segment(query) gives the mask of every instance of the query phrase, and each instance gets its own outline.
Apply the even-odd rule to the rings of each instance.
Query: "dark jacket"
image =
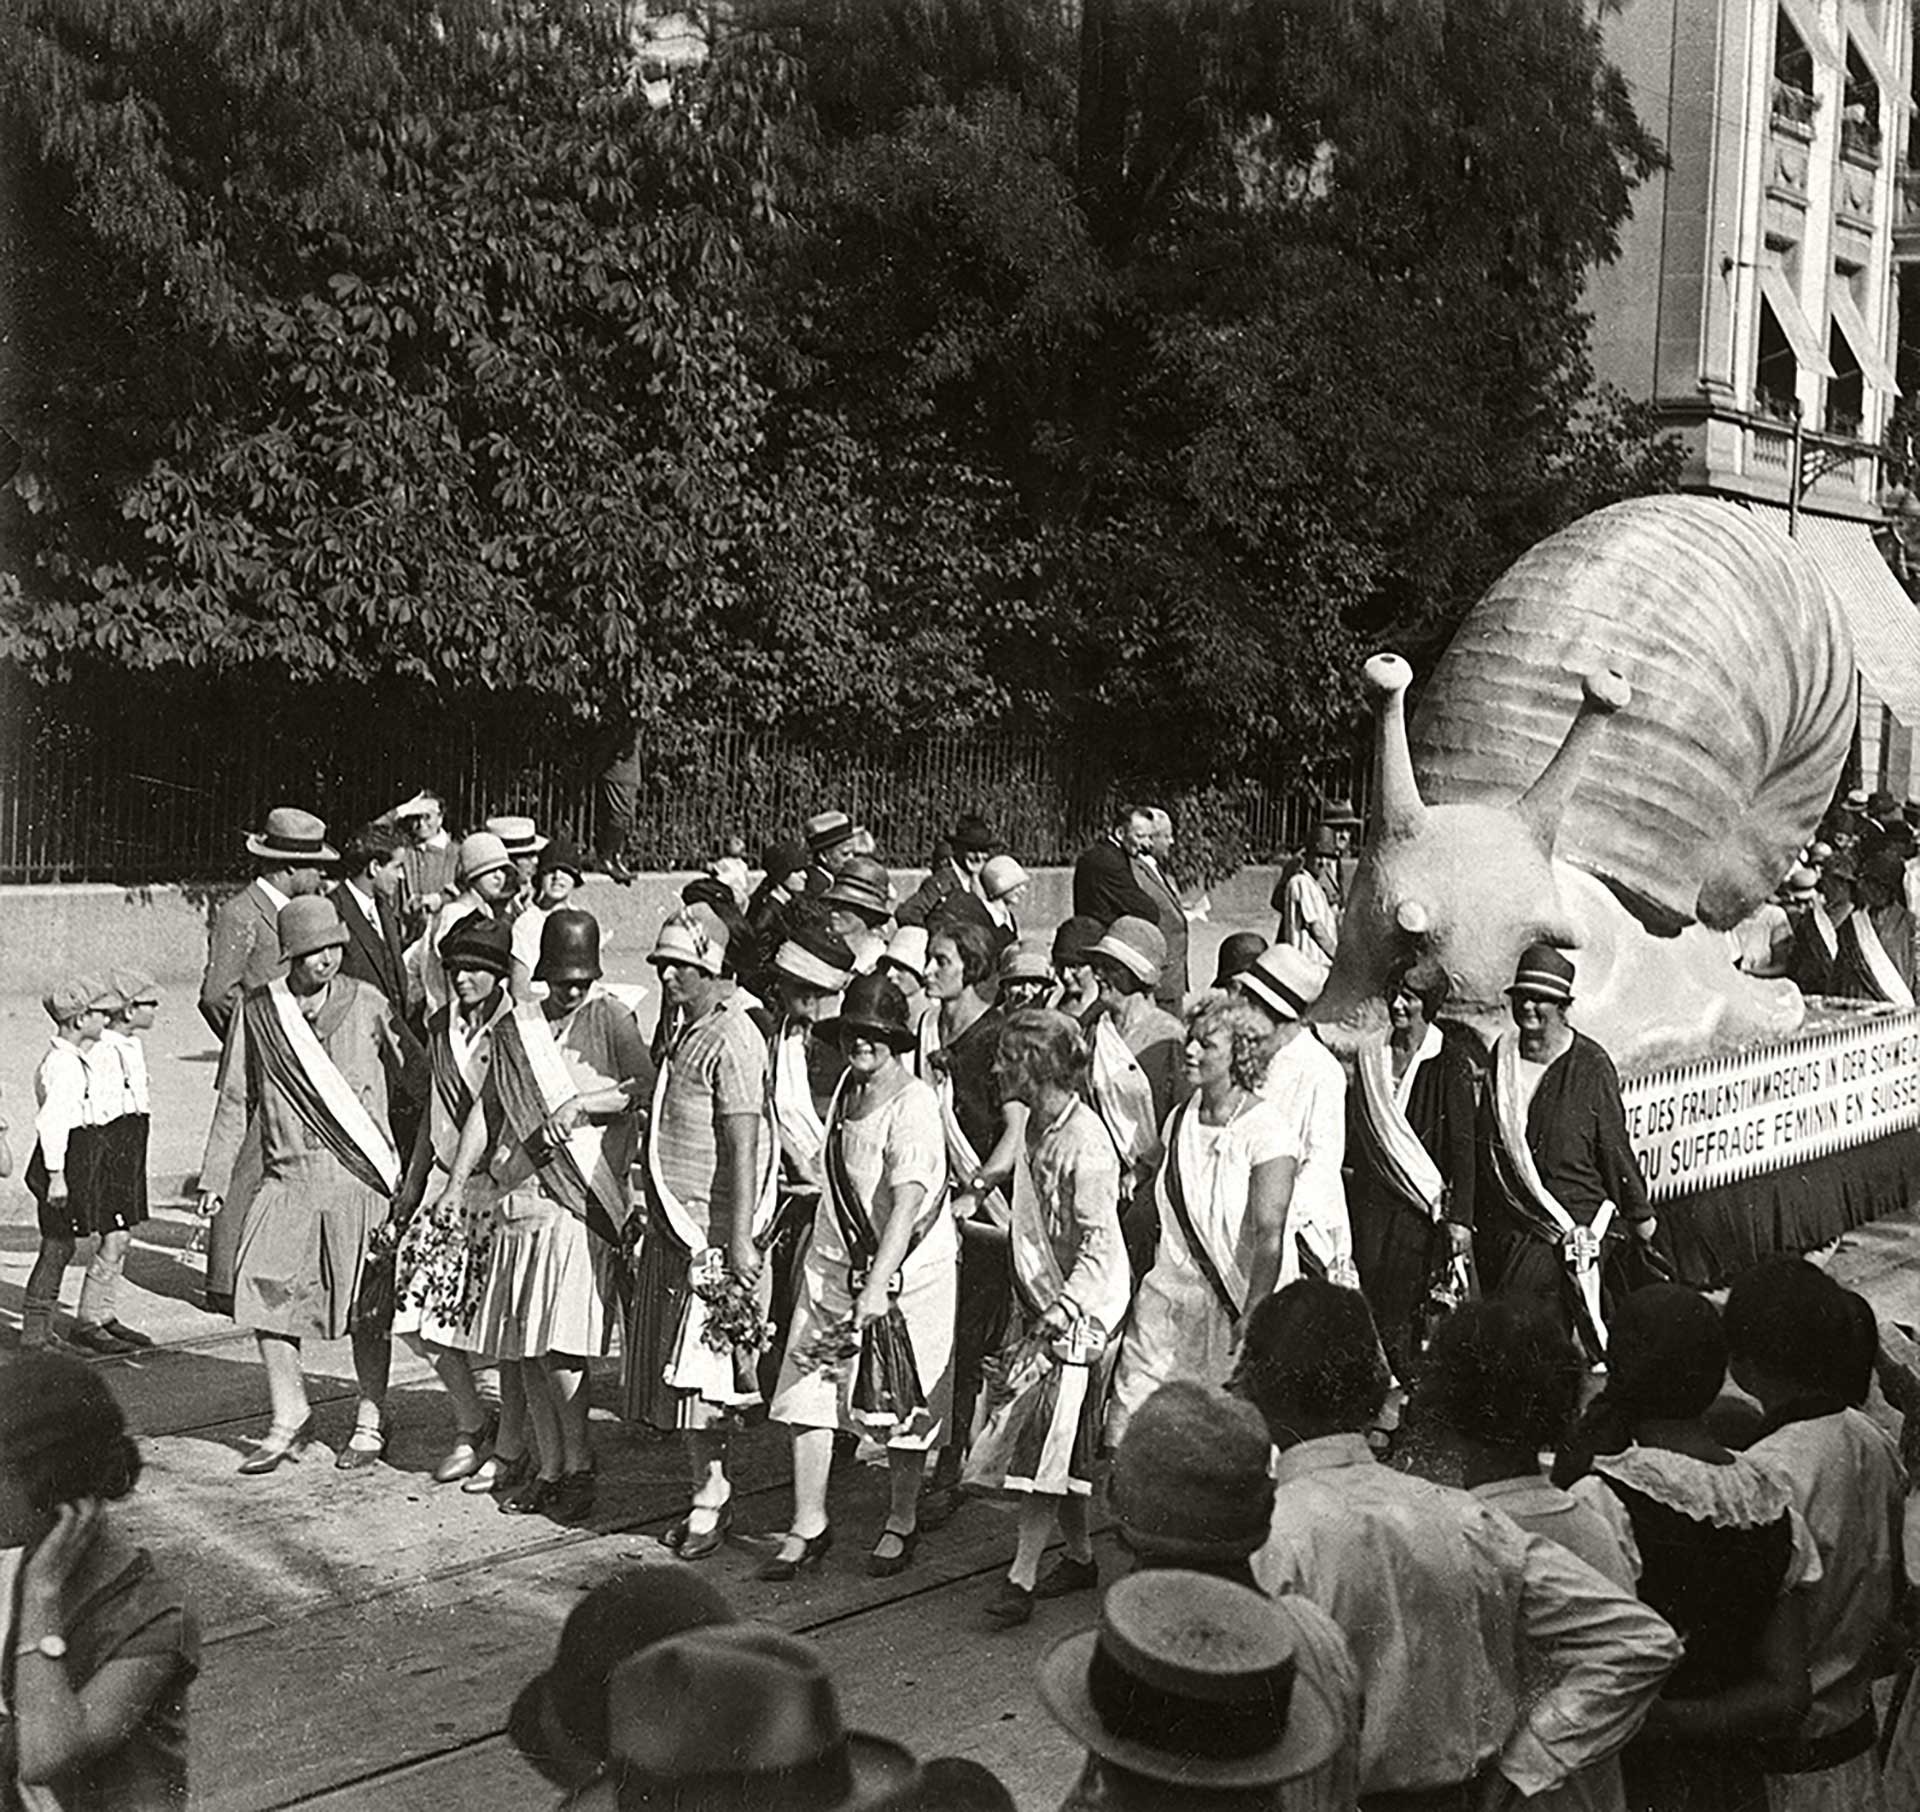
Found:
[[[1157,902],[1137,882],[1128,853],[1109,836],[1090,847],[1076,861],[1073,880],[1073,912],[1109,925],[1120,917],[1133,916],[1157,925],[1160,918]]]
[[[332,890],[330,895],[349,937],[342,954],[341,973],[376,987],[403,1015],[408,1007],[404,945],[399,924],[390,903],[375,896],[376,923],[370,923],[350,888],[343,882]]]

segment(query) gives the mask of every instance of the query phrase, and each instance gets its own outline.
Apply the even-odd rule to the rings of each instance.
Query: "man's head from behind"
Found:
[[[1385,1400],[1391,1378],[1371,1314],[1361,1293],[1314,1278],[1301,1278],[1257,1305],[1245,1322],[1241,1353],[1232,1388],[1258,1408],[1276,1445],[1283,1448],[1304,1440],[1335,1433],[1364,1431],[1375,1420]]]
[[[1419,1391],[1420,1407],[1469,1450],[1469,1473],[1509,1477],[1536,1469],[1539,1452],[1562,1445],[1578,1408],[1586,1365],[1580,1352],[1558,1325],[1542,1313],[1495,1299],[1464,1304],[1439,1326],[1425,1361]]]
[[[1730,1376],[1768,1410],[1795,1399],[1824,1398],[1841,1403],[1864,1399],[1877,1349],[1877,1330],[1869,1313],[1861,1314],[1858,1299],[1819,1268],[1797,1256],[1770,1256],[1735,1279],[1721,1317],[1728,1344]]]

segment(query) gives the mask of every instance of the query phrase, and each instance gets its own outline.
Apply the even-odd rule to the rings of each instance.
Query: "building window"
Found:
[[[1847,438],[1859,438],[1864,422],[1865,387],[1862,369],[1845,335],[1830,325],[1828,337],[1828,353],[1834,374],[1826,386],[1825,428],[1828,433]]]
[[[1813,58],[1804,41],[1783,12],[1777,14],[1774,72],[1771,109],[1773,121],[1809,134],[1816,107]]]
[[[1877,164],[1881,153],[1882,138],[1879,89],[1855,43],[1848,41],[1840,136],[1842,153],[1866,164]]]
[[[1791,420],[1795,412],[1798,381],[1798,365],[1786,335],[1771,306],[1763,300],[1760,308],[1755,396],[1756,406],[1761,413],[1783,420]]]

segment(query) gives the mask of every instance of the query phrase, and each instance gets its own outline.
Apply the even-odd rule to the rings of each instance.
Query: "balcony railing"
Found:
[[[1772,87],[1771,117],[1774,124],[1802,137],[1811,137],[1814,117],[1819,103],[1815,95],[1776,78]]]

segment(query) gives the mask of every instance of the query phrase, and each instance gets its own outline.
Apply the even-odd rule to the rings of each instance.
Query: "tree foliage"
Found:
[[[1143,766],[1196,783],[1284,755],[1311,759],[1344,731],[1358,654],[1385,637],[1426,652],[1502,564],[1574,513],[1673,476],[1640,415],[1591,391],[1578,296],[1657,156],[1575,0],[773,0],[741,6],[704,72],[658,112],[634,86],[627,11],[610,0],[25,1],[0,20],[0,121],[8,135],[6,429],[18,451],[1,506],[0,650],[47,674],[108,662],[549,696],[581,718],[721,716],[841,733],[966,726],[1011,713],[1124,745]]]

